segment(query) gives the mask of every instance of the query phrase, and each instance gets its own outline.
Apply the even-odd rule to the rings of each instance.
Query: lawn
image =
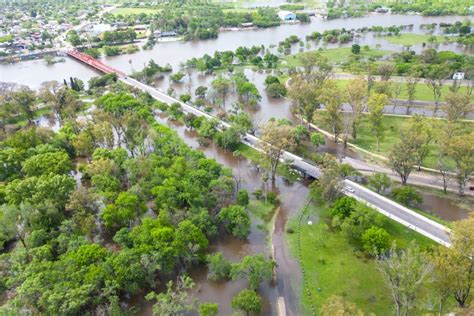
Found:
[[[331,295],[338,295],[343,297],[348,301],[354,303],[367,314],[372,313],[376,315],[388,315],[393,314],[391,294],[376,267],[374,260],[358,250],[358,246],[352,244],[338,231],[333,230],[330,225],[331,221],[329,210],[324,206],[311,203],[307,208],[306,213],[303,217],[300,235],[302,264],[310,293],[305,289],[301,294],[303,310],[305,315],[311,315],[311,302],[317,310]],[[404,247],[414,239],[423,248],[434,246],[432,241],[416,233],[393,221],[387,219],[384,227],[390,234],[400,247]],[[298,258],[298,236],[297,232],[298,216],[289,220],[288,227],[296,232],[287,235],[291,251],[294,256]],[[313,221],[313,225],[307,225],[308,218]]]
[[[402,33],[399,35],[395,36],[384,36],[384,37],[389,43],[397,45],[402,45],[406,46],[411,45],[415,45],[425,43],[429,43],[429,39],[433,36],[429,35],[422,34],[406,33]],[[437,43],[441,43],[446,41],[444,37],[440,36],[435,36],[436,40]]]
[[[322,55],[328,58],[330,62],[334,64],[346,62],[351,54],[351,47],[341,47],[339,48],[329,49],[310,51],[315,53],[318,52]],[[377,59],[393,53],[392,51],[384,50],[376,50],[372,49],[368,50],[361,49],[360,56],[365,59],[372,57]],[[298,54],[289,55],[283,58],[286,63],[285,67],[297,67],[302,66],[300,62],[299,57],[302,53],[296,53]]]
[[[423,83],[418,83],[416,89],[415,100],[426,101],[434,101],[433,93],[427,84]],[[408,98],[406,86],[404,83],[401,83],[401,92],[398,98],[404,100]],[[442,92],[441,101],[443,101],[445,96],[449,91],[449,86],[445,84],[442,88]],[[336,79],[341,86],[341,87],[345,87],[350,81],[346,79]],[[460,92],[465,92],[466,88],[465,86],[460,86]]]
[[[385,128],[384,136],[380,143],[380,151],[377,151],[376,139],[372,132],[366,115],[364,115],[361,120],[360,128],[358,131],[358,136],[356,140],[350,138],[349,142],[354,144],[368,151],[382,155],[387,156],[394,144],[399,141],[400,132],[407,122],[408,118],[401,116],[384,115],[382,124]],[[430,153],[424,161],[423,166],[431,168],[436,168],[437,164],[437,144],[433,143],[430,147]],[[330,129],[324,119],[325,111],[318,111],[315,116],[314,123],[323,129],[329,131]],[[474,122],[464,122],[466,129],[474,129]]]
[[[247,145],[240,143],[237,149],[243,156],[250,160],[254,163],[258,164],[264,168],[268,168],[268,164],[263,157],[263,153],[260,152]],[[288,180],[293,182],[299,180],[299,175],[292,170],[286,165],[280,163],[277,169],[277,174]]]
[[[145,14],[152,14],[160,12],[160,9],[146,8],[136,8],[126,7],[124,8],[117,8],[112,11],[112,14],[117,15],[136,15],[144,13]]]
[[[276,208],[273,204],[261,200],[251,199],[247,208],[250,213],[254,216],[259,219],[257,225],[258,228],[263,230],[267,233],[271,231],[271,225],[273,224],[272,219],[275,212]]]

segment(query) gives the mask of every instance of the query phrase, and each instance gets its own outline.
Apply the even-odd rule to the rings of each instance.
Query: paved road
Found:
[[[392,201],[349,180],[345,180],[345,186],[351,186],[353,189],[345,191],[347,195],[352,196],[372,206],[381,213],[426,236],[441,244],[449,245],[448,229],[441,225],[429,219],[410,210],[403,206]],[[163,102],[170,103],[176,102],[180,104],[185,112],[200,116],[204,116],[210,119],[214,117],[189,105],[179,101],[160,91],[131,78],[126,77],[120,80],[126,83],[148,92],[155,98]],[[284,152],[283,157],[284,160],[292,160],[293,166],[315,178],[319,178],[321,173],[318,167],[289,152]],[[243,137],[242,142],[258,150],[261,140],[253,135],[245,134]],[[230,127],[228,123],[220,121],[220,127]]]
[[[344,157],[343,162],[349,164],[362,173],[368,175],[378,172],[382,172],[387,174],[392,180],[397,182],[401,182],[399,175],[394,172],[389,168],[384,166],[377,165],[373,163],[368,163],[364,161],[357,159],[349,157]],[[429,187],[441,190],[443,189],[443,183],[441,175],[436,175],[429,173],[423,172],[413,171],[410,175],[408,179],[408,184]],[[447,190],[453,192],[458,193],[458,185],[453,175],[448,184]],[[473,185],[471,180],[469,181],[465,190],[465,194],[474,196],[474,191],[469,190],[469,186]]]
[[[334,78],[336,79],[340,79],[347,80],[354,79],[362,77],[366,78],[368,76],[364,75],[357,75],[346,73],[335,73]],[[398,82],[403,83],[407,81],[406,77],[400,76],[393,76],[389,79],[394,82]],[[468,80],[458,80],[458,84],[462,86],[467,86],[471,84]],[[454,80],[450,79],[446,79],[445,81],[444,79],[444,84],[448,86],[453,84]],[[423,83],[428,84],[427,80],[423,78],[418,78],[420,79],[419,83]],[[380,81],[381,77],[377,75],[372,76],[376,81]]]
[[[444,226],[413,211],[378,194],[360,185],[349,180],[344,180],[345,190],[346,195],[351,196],[373,207],[381,213],[433,240],[446,246],[450,246],[450,241],[449,236],[450,230]]]

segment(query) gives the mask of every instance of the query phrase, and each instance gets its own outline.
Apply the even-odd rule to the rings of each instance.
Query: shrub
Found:
[[[385,229],[378,227],[373,226],[365,231],[362,236],[363,249],[370,254],[377,255],[384,252],[389,249],[390,245],[390,237],[388,233]]]
[[[392,196],[394,200],[398,202],[407,206],[415,206],[421,204],[423,201],[423,199],[419,192],[417,192],[414,188],[407,186],[402,186],[392,190]]]
[[[245,207],[246,206],[249,204],[249,198],[248,191],[244,189],[241,190],[240,189],[237,195],[237,204]]]

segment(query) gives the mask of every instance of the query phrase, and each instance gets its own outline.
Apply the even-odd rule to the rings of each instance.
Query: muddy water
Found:
[[[396,15],[371,15],[361,18],[338,19],[329,21],[318,18],[312,18],[311,23],[286,25],[273,28],[220,33],[218,38],[204,41],[174,42],[165,42],[157,44],[152,50],[143,50],[131,55],[124,55],[104,58],[107,63],[128,73],[141,69],[149,60],[153,59],[160,64],[170,63],[174,69],[178,69],[180,64],[193,57],[201,56],[205,54],[212,54],[216,51],[234,50],[239,46],[264,45],[268,47],[279,42],[291,35],[296,35],[302,38],[315,31],[321,32],[325,30],[341,28],[354,29],[376,25],[385,26],[414,24],[413,32],[422,32],[419,28],[420,24],[446,22],[452,22],[465,19],[466,17],[453,16],[445,17],[431,17]],[[71,76],[79,78],[86,81],[97,73],[70,59],[66,59],[66,63],[59,63],[49,66],[42,60],[27,61],[10,65],[0,65],[0,82],[14,82],[28,85],[35,88],[39,87],[40,83],[45,81],[56,80],[60,81]],[[383,49],[400,50],[401,46],[391,45],[385,39],[376,37],[372,34],[367,34],[358,41],[364,45],[374,46],[379,43]],[[458,52],[472,52],[453,44],[443,45],[439,48],[446,50],[450,50]],[[417,51],[421,50],[421,45],[412,47]],[[339,45],[328,45],[328,47],[336,47]]]
[[[276,270],[279,278],[275,284],[263,283],[260,290],[264,301],[262,315],[278,314],[275,303],[278,296],[286,296],[288,315],[298,315],[298,305],[299,301],[294,292],[299,279],[299,269],[297,263],[288,252],[284,235],[284,227],[287,219],[297,213],[307,198],[308,189],[306,185],[301,183],[291,184],[278,177],[276,184],[281,202],[273,236],[276,246],[274,252],[276,259],[280,263]],[[198,142],[196,133],[187,129],[182,123],[168,121],[164,116],[157,116],[157,121],[174,129],[183,140],[191,147],[203,151],[206,156],[215,159],[226,167],[231,168],[235,177],[241,179],[241,187],[247,189],[250,193],[257,189],[262,188],[261,176],[252,163],[243,157],[236,157],[230,152],[224,150],[212,144],[206,147],[201,147]],[[246,280],[241,280],[225,282],[211,282],[207,280],[207,270],[204,266],[193,270],[190,274],[197,284],[194,294],[197,299],[202,302],[218,302],[221,315],[232,315],[231,301],[233,296],[248,285]],[[234,262],[240,261],[244,256],[262,253],[272,257],[266,233],[257,227],[253,219],[251,233],[247,241],[242,241],[229,236],[225,236],[215,241],[211,246],[213,251],[222,251],[227,258]],[[139,313],[141,315],[151,315],[151,303],[145,303]]]
[[[470,213],[474,211],[474,206],[468,204],[473,202],[467,199],[463,202],[457,202],[453,200],[438,196],[431,193],[422,192],[423,202],[419,208],[430,214],[434,214],[444,220],[449,221],[455,221],[464,219],[468,217]]]

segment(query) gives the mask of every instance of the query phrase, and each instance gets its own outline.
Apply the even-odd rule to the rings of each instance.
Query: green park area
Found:
[[[434,101],[433,91],[430,88],[428,84],[422,83],[417,83],[416,90],[414,99],[421,101]],[[403,82],[399,84],[401,85],[400,92],[398,99],[406,100],[408,97],[406,86]],[[446,96],[449,91],[450,86],[446,84],[442,88],[441,101],[444,101],[444,97]],[[337,79],[337,81],[344,89],[350,80],[346,79]],[[459,89],[460,92],[465,93],[466,91],[466,87],[462,85]],[[397,84],[399,83],[395,83],[393,84]]]
[[[319,52],[323,56],[327,57],[330,63],[335,64],[339,64],[348,61],[350,56],[352,55],[350,47],[338,47],[340,48],[329,49],[325,49],[312,52]],[[360,57],[364,59],[373,58],[377,59],[393,53],[392,51],[384,50],[378,50],[370,49],[368,50],[362,49],[360,53]],[[284,66],[289,68],[294,67],[300,67],[301,65],[300,57],[302,53],[298,53],[296,54],[288,55],[282,60],[285,62]]]
[[[400,33],[402,34],[383,37],[391,44],[407,46],[416,45],[424,43],[429,43],[434,40],[435,43],[441,43],[446,41],[445,37],[439,36],[435,36],[423,34],[407,33]]]
[[[116,8],[111,12],[115,15],[129,15],[148,14],[152,14],[160,12],[160,9],[150,8],[144,8],[128,7],[125,7],[121,8]]]
[[[380,151],[377,150],[376,138],[372,132],[367,116],[365,115],[361,118],[361,123],[358,132],[358,136],[355,140],[351,138],[349,142],[371,152],[385,156],[387,156],[392,148],[398,141],[402,130],[408,123],[407,117],[390,115],[383,115],[382,124],[385,128],[383,138],[380,143]],[[426,167],[435,168],[437,164],[438,145],[434,142],[430,145],[430,152],[422,164]],[[320,111],[315,115],[314,122],[315,124],[325,130],[329,131],[330,129],[325,119],[325,111]],[[468,130],[474,128],[474,122],[463,122]]]
[[[377,269],[375,260],[361,250],[361,245],[348,241],[341,231],[332,227],[330,210],[326,205],[313,202],[307,206],[302,217],[300,232],[300,248],[298,242],[298,227],[299,215],[291,219],[287,226],[287,232],[293,231],[287,235],[293,256],[301,258],[301,268],[305,270],[304,277],[309,289],[301,289],[301,302],[304,314],[311,314],[311,304],[317,311],[330,296],[337,295],[342,297],[347,301],[352,302],[367,315],[371,313],[378,315],[389,315],[394,313],[390,291]],[[413,239],[422,249],[435,245],[432,241],[393,221],[385,218],[382,226],[396,243],[398,247],[405,248]],[[313,225],[308,225],[308,220],[312,221]],[[301,248],[301,256],[298,254]]]

